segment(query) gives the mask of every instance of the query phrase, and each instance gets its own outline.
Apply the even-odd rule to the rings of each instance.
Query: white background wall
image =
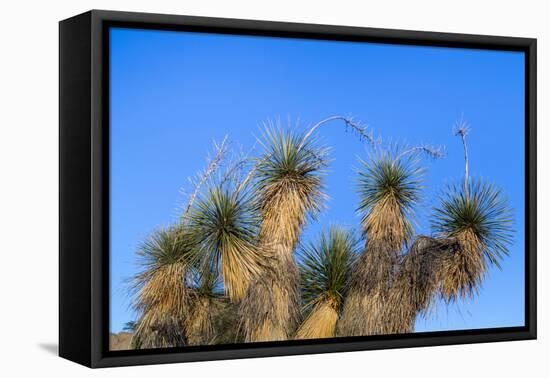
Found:
[[[483,376],[492,377],[547,376],[550,372],[550,331],[544,317],[548,312],[548,302],[543,298],[548,292],[550,268],[547,256],[549,242],[544,238],[550,222],[545,216],[550,210],[547,188],[550,183],[547,168],[550,163],[550,132],[545,126],[548,120],[548,110],[550,32],[549,9],[545,9],[545,1],[479,1],[463,0],[455,2],[414,0],[388,1],[323,1],[295,0],[245,1],[186,0],[164,1],[123,0],[69,1],[20,1],[3,2],[0,38],[0,179],[0,375],[7,377],[46,375],[78,377],[85,376],[149,377],[154,376],[225,377],[358,376],[456,377]],[[539,170],[538,174],[539,210],[539,341],[532,341],[332,354],[111,369],[92,371],[56,357],[57,323],[58,176],[58,21],[93,8],[195,15],[437,31],[533,37],[538,38],[538,96]]]

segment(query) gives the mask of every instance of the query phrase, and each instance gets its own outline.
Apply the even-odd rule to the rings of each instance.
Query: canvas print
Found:
[[[110,120],[110,350],[124,350],[309,340],[524,326],[525,322],[525,92],[525,58],[523,52],[221,34],[112,27],[109,32]]]

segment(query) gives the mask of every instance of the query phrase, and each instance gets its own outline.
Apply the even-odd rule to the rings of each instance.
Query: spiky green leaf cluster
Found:
[[[349,277],[352,265],[358,253],[358,239],[352,231],[345,230],[339,227],[333,226],[328,231],[321,234],[318,240],[300,247],[300,268],[302,283],[302,294],[307,308],[312,306],[319,301],[325,299],[330,299],[336,304],[340,305],[343,301],[344,293]]]
[[[204,262],[202,267],[207,267],[210,263],[212,268],[222,274],[225,292],[232,301],[238,301],[243,296],[250,281],[259,271],[261,258],[256,247],[258,228],[260,222],[254,202],[250,200],[245,196],[246,191],[231,190],[231,187],[218,184],[210,187],[206,194],[200,197],[189,214],[189,222],[188,226],[198,245],[200,260]]]
[[[414,205],[420,200],[420,194],[423,170],[415,165],[411,159],[404,159],[394,160],[390,153],[385,153],[379,156],[375,156],[368,161],[362,161],[362,168],[364,169],[359,170],[359,193],[361,197],[359,211],[365,213],[374,205],[386,197],[391,196],[395,197],[404,209],[411,210]]]
[[[139,247],[137,251],[139,264],[143,267],[143,272],[147,272],[151,273],[160,268],[167,265],[178,263],[192,264],[196,256],[196,241],[193,234],[189,232],[186,228],[178,226],[172,226],[161,228],[153,232]]]
[[[256,238],[259,219],[251,202],[243,195],[224,187],[214,186],[209,189],[207,193],[197,201],[189,216],[189,227],[202,251],[210,254],[214,261],[219,261],[222,246],[240,246],[242,242],[253,244]]]
[[[322,184],[320,175],[328,163],[327,156],[328,150],[318,145],[314,135],[307,138],[294,130],[271,127],[265,129],[262,142],[265,152],[258,162],[255,175],[257,179],[257,189],[261,193],[274,185],[284,180],[288,180],[304,188],[311,188],[310,192],[319,196]]]
[[[358,191],[360,196],[360,200],[358,210],[362,215],[362,222],[365,223],[367,217],[374,206],[390,198],[395,199],[404,216],[410,216],[414,207],[420,200],[420,191],[422,188],[422,183],[423,169],[419,167],[414,158],[407,156],[397,159],[394,158],[392,152],[384,152],[371,158],[367,161],[362,161],[362,168],[358,171],[359,179]]]
[[[482,250],[487,261],[498,266],[503,255],[508,255],[508,247],[513,241],[513,219],[512,212],[500,190],[491,184],[481,180],[469,181],[466,189],[462,183],[449,186],[447,190],[440,198],[440,205],[434,209],[434,215],[432,226],[435,232],[446,236],[453,237],[464,231],[469,230],[473,232],[480,242]]]

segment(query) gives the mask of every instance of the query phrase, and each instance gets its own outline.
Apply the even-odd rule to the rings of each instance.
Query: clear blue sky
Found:
[[[185,200],[179,188],[191,189],[187,179],[203,168],[213,140],[220,140],[227,134],[237,147],[251,148],[259,134],[259,124],[268,119],[300,119],[303,128],[332,115],[351,115],[365,122],[384,140],[410,144],[428,143],[446,146],[446,159],[426,163],[427,172],[422,205],[417,209],[418,233],[429,233],[428,217],[436,196],[446,184],[460,179],[463,171],[462,147],[458,138],[452,136],[452,125],[463,114],[471,126],[470,145],[471,176],[486,178],[503,189],[514,211],[516,232],[510,255],[502,263],[502,270],[492,269],[476,299],[449,306],[439,305],[433,315],[417,321],[416,331],[449,330],[524,325],[524,57],[522,53],[242,36],[227,36],[196,33],[111,29],[111,270],[110,274],[111,306],[110,330],[116,333],[135,316],[130,307],[127,279],[137,271],[135,252],[140,242],[155,228],[172,223],[178,216],[178,208]],[[309,223],[303,235],[303,241],[315,236],[331,223],[358,228],[356,181],[357,157],[367,157],[366,146],[344,131],[342,125],[333,124],[320,129],[321,138],[332,147],[330,171],[326,179],[328,206],[316,223]]]

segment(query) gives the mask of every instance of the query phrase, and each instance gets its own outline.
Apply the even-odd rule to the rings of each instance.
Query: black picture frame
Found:
[[[138,13],[93,10],[59,22],[59,87],[60,167],[59,284],[59,356],[90,367],[102,367],[289,355],[488,342],[536,339],[536,44],[536,39],[351,27]],[[525,326],[517,327],[342,338],[208,346],[146,350],[108,351],[109,295],[109,66],[107,29],[112,26],[135,27],[149,29],[196,31],[212,33],[271,36],[330,40],[359,41],[383,43],[517,51],[525,53],[525,194]]]

